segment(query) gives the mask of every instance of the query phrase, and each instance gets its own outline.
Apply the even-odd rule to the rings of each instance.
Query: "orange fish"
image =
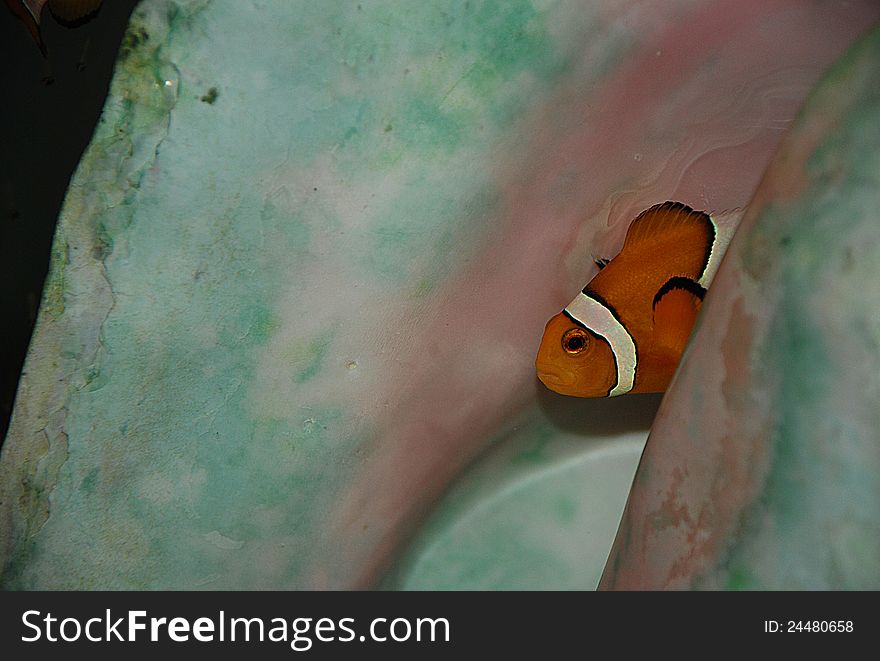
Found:
[[[667,388],[685,348],[708,286],[712,281],[741,214],[738,210],[714,217],[677,202],[666,202],[654,206],[638,215],[628,229],[622,250],[613,260],[596,260],[600,270],[575,299],[547,323],[536,360],[537,377],[550,389],[561,394],[583,397],[615,396],[630,393],[662,392]]]

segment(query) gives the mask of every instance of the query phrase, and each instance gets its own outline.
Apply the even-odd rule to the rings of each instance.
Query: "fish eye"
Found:
[[[588,334],[583,330],[579,328],[574,328],[567,331],[562,338],[562,346],[566,353],[573,355],[580,353],[586,348],[589,342]]]

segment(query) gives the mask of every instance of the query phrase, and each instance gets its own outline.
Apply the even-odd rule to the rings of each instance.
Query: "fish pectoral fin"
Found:
[[[653,313],[654,329],[653,338],[655,344],[660,351],[680,357],[687,343],[700,309],[705,291],[699,284],[688,278],[677,277],[671,279],[661,287],[654,299]]]

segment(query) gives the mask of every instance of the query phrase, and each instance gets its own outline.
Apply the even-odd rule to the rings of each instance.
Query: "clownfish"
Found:
[[[599,397],[665,391],[684,351],[707,289],[715,275],[741,215],[739,210],[713,217],[681,203],[668,201],[645,210],[632,221],[619,254],[611,260],[596,260],[599,271],[570,304],[547,322],[535,363],[538,377],[548,388],[560,394],[584,397]]]

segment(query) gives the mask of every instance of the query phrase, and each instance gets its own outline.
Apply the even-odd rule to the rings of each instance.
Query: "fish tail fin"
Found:
[[[67,27],[76,27],[90,21],[100,11],[103,0],[48,0],[49,8],[53,16],[58,22]]]

